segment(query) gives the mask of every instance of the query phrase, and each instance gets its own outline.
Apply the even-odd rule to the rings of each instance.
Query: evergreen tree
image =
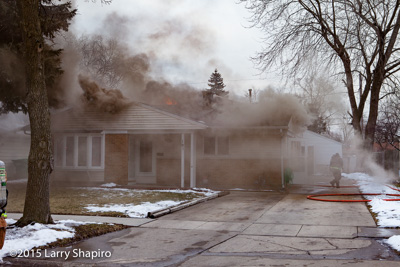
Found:
[[[0,62],[3,62],[0,66],[0,113],[15,112],[28,112],[27,102],[28,90],[25,82],[26,78],[25,68],[26,62],[21,25],[21,20],[19,12],[17,8],[17,1],[11,0],[4,0],[0,2]],[[57,32],[64,30],[68,30],[69,22],[76,15],[76,10],[72,8],[71,2],[57,3],[53,0],[40,0],[38,6],[39,20],[42,37],[45,38],[41,54],[43,60],[46,88],[49,104],[54,107],[59,105],[60,90],[57,86],[57,82],[62,73],[60,57],[62,50],[52,48],[50,44]]]
[[[3,63],[0,67],[0,99],[1,103],[0,112],[15,112],[22,111],[29,114],[29,118],[31,130],[31,144],[28,162],[28,181],[23,215],[17,223],[18,226],[24,226],[32,222],[47,223],[52,223],[49,199],[49,176],[53,169],[52,140],[50,125],[49,98],[47,90],[53,85],[56,78],[62,73],[59,57],[61,50],[54,50],[45,42],[54,38],[56,33],[61,30],[67,30],[70,21],[77,11],[71,10],[71,2],[61,3],[53,3],[54,0],[27,0],[21,1],[5,0],[0,2],[0,49],[0,55]]]
[[[224,90],[225,86],[224,82],[223,84],[223,79],[221,75],[216,68],[215,70],[211,75],[208,81],[208,86],[211,88],[207,89],[207,90],[213,94],[220,96],[224,96],[228,94],[228,92]]]

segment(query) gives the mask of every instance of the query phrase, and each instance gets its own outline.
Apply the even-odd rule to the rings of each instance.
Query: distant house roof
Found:
[[[149,130],[187,130],[204,129],[208,127],[205,124],[176,115],[138,102],[133,102],[118,113],[114,114],[109,113],[90,108],[84,109],[70,109],[52,115],[52,127],[54,131],[72,131],[122,131]]]

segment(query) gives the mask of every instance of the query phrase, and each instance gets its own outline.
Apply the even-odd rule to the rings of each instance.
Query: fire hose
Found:
[[[333,194],[321,194],[311,195],[307,196],[307,199],[319,201],[334,202],[369,202],[373,200],[365,199],[354,200],[352,199],[330,199],[320,198],[318,197],[337,196],[375,196],[382,195],[400,197],[400,194],[392,194],[372,193],[337,193]],[[381,200],[388,201],[400,201],[400,198],[391,198],[387,199],[383,199]],[[393,190],[400,191],[400,190],[387,185],[387,187],[391,188]]]

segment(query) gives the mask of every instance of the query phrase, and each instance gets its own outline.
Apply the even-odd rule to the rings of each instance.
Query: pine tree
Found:
[[[17,5],[18,1],[10,0],[2,0],[0,3],[0,61],[2,64],[0,66],[0,113],[15,112],[28,112],[27,102],[28,90],[27,86],[25,82],[26,78],[25,67],[29,62],[26,62],[21,24],[21,19]],[[67,31],[70,21],[76,14],[76,9],[73,9],[71,2],[58,3],[57,1],[49,0],[39,0],[38,7],[40,28],[42,36],[45,40],[43,44],[41,55],[43,61],[46,89],[49,103],[52,107],[56,107],[61,104],[60,94],[62,93],[57,83],[63,72],[61,68],[61,49],[55,49],[52,45],[52,41],[57,33],[61,31]]]
[[[54,58],[58,57],[60,51],[46,49],[45,37],[51,39],[55,37],[56,32],[67,29],[70,21],[76,11],[71,9],[71,3],[59,4],[53,4],[52,0],[35,0],[13,1],[8,0],[7,3],[10,10],[15,10],[14,16],[11,20],[16,28],[12,37],[20,41],[13,50],[20,51],[22,55],[20,59],[24,75],[27,95],[23,101],[17,102],[14,111],[24,107],[18,107],[19,103],[26,107],[29,117],[31,132],[31,144],[28,161],[28,180],[23,215],[16,224],[22,227],[32,222],[47,223],[53,223],[50,211],[49,192],[49,176],[53,169],[52,139],[50,123],[49,101],[46,83],[52,79],[59,75],[61,69],[57,67],[61,61],[54,60],[54,66],[50,69],[49,53],[52,53]],[[6,7],[3,1],[1,7]]]
[[[228,92],[224,90],[225,86],[224,82],[223,84],[223,79],[221,75],[216,68],[215,70],[211,75],[208,81],[208,85],[210,88],[206,90],[210,92],[213,94],[220,96],[224,96],[228,94]]]

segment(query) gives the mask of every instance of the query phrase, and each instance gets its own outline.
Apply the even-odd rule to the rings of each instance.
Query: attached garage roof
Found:
[[[54,131],[59,132],[72,131],[70,132],[83,131],[124,131],[157,130],[189,130],[204,129],[208,127],[205,124],[181,117],[138,102],[134,102],[116,114],[112,114],[93,109],[70,109],[52,115],[52,127]]]

